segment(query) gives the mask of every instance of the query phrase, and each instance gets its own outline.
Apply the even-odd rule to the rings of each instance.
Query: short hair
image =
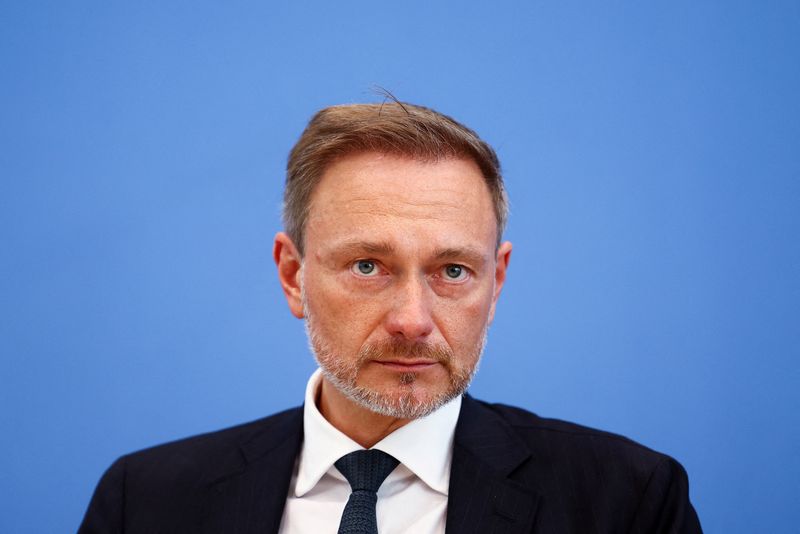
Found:
[[[508,203],[501,173],[499,160],[494,150],[472,130],[448,116],[426,107],[395,101],[381,104],[357,104],[333,106],[322,109],[314,115],[292,149],[288,158],[283,210],[284,228],[297,247],[300,254],[304,254],[305,227],[314,189],[328,167],[337,159],[347,155],[366,152],[377,152],[433,162],[451,158],[471,159],[479,166],[492,198],[497,226],[497,246],[500,242],[508,215]]]

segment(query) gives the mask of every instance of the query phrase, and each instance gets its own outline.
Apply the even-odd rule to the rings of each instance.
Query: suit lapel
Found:
[[[467,534],[476,533],[511,534],[531,532],[539,497],[535,491],[510,478],[511,473],[531,456],[529,449],[506,421],[491,410],[467,395],[463,400],[455,435],[448,504],[446,534]]]
[[[227,533],[246,534],[273,534],[278,532],[296,458],[302,442],[302,408],[298,408],[279,415],[275,422],[264,428],[238,447],[210,473],[207,489],[200,513],[203,518],[201,532],[211,534]]]
[[[539,497],[537,492],[512,479],[512,472],[530,458],[530,451],[508,423],[493,411],[467,395],[463,400],[455,434],[448,503],[446,534],[519,534],[531,532]],[[205,534],[233,533],[240,534],[276,534],[279,528],[294,466],[302,441],[302,407],[272,417],[266,426],[237,447],[232,447],[229,455],[210,468],[203,496],[197,501],[202,525],[196,531]]]

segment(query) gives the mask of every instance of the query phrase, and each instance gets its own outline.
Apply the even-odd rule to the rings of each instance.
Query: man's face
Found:
[[[496,223],[491,197],[480,170],[471,160],[450,159],[432,163],[376,153],[362,153],[341,158],[328,168],[313,193],[306,229],[305,254],[299,279],[302,290],[302,305],[311,344],[326,379],[349,398],[372,411],[406,419],[426,415],[465,390],[477,366],[505,271],[511,244],[496,249]]]

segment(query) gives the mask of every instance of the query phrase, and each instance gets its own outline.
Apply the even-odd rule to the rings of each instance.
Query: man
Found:
[[[122,457],[103,475],[79,533],[493,533],[697,533],[701,528],[689,501],[686,474],[674,460],[619,436],[537,416],[517,408],[483,403],[464,394],[477,367],[509,263],[512,245],[501,240],[508,208],[496,154],[472,130],[428,108],[398,103],[324,108],[313,118],[289,156],[285,194],[284,231],[276,235],[274,249],[279,279],[292,314],[305,319],[310,343],[320,368],[308,382],[304,406],[238,427],[161,446]]]

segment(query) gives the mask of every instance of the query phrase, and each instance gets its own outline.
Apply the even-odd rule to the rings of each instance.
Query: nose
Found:
[[[431,290],[424,278],[409,277],[405,284],[398,287],[396,292],[393,296],[389,311],[385,317],[385,327],[390,335],[404,338],[409,341],[423,341],[433,332],[434,326],[431,310],[432,299]]]

